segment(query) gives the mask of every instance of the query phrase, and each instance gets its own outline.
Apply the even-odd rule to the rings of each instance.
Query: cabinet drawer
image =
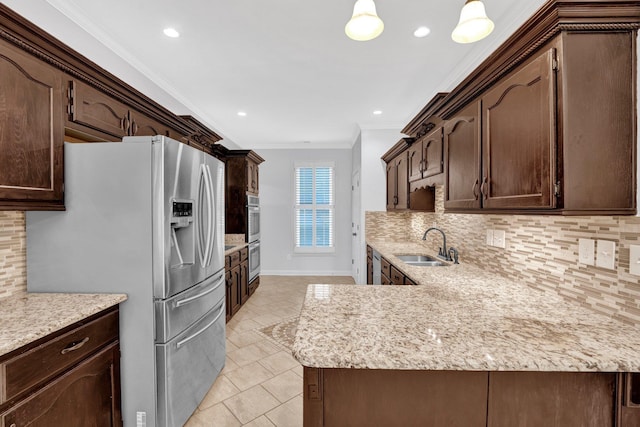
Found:
[[[115,310],[99,318],[57,337],[43,344],[0,364],[0,372],[5,371],[5,393],[0,392],[0,403],[7,401],[36,385],[41,384],[56,376],[89,355],[110,342],[118,340],[118,311]]]
[[[247,260],[248,258],[248,248],[244,247],[246,248],[241,249],[240,254],[240,260],[241,262]]]
[[[230,265],[231,269],[232,268],[236,266],[239,265],[240,261],[240,251],[236,251],[229,255]]]
[[[386,276],[388,277],[386,278],[391,278],[390,265],[389,260],[388,262],[385,258],[381,258],[381,266],[382,274]]]
[[[0,415],[0,426],[102,426],[106,427],[119,426],[119,392],[116,388],[117,380],[115,369],[115,358],[118,352],[118,344],[115,343],[89,358],[54,381],[30,395],[4,413]]]
[[[391,266],[390,269],[391,273],[390,277],[392,284],[397,285],[403,285],[404,283],[404,274],[402,273],[393,266]]]
[[[392,284],[389,278],[383,274],[381,276],[381,285],[390,285]]]
[[[367,257],[369,258],[373,258],[372,252],[372,248],[369,246],[367,246]]]

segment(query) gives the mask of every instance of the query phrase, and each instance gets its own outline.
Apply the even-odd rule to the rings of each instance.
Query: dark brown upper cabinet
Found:
[[[64,86],[62,73],[27,53],[0,39],[0,209],[63,209],[63,155],[64,127],[63,98]]]
[[[438,111],[444,120],[445,168],[445,209],[450,212],[527,213],[574,215],[627,215],[636,213],[636,41],[637,30],[640,25],[640,2],[600,1],[569,2],[550,0],[483,63],[446,96]]]
[[[387,177],[387,210],[403,210],[408,209],[408,153],[405,151],[390,161],[387,165],[386,171]]]
[[[386,190],[386,207],[388,211],[397,210],[404,210],[409,209],[409,149],[414,140],[411,138],[402,138],[381,157],[386,163],[386,181],[387,185]]]
[[[252,150],[224,150],[224,157],[226,165],[225,219],[226,234],[247,234],[248,228],[247,194],[258,196],[259,188],[259,165],[265,160]]]
[[[437,127],[422,138],[412,144],[408,152],[409,159],[408,163],[409,171],[409,182],[414,182],[419,180],[437,175],[443,172],[443,136],[441,127]]]
[[[483,127],[482,146],[482,174],[480,188],[483,208],[556,208],[556,199],[554,189],[556,182],[556,113],[555,78],[556,50],[552,48],[545,51],[498,83],[481,98]]]
[[[68,116],[67,127],[82,133],[100,136],[106,140],[113,140],[118,141],[127,136],[148,136],[159,135],[170,136],[169,128],[120,102],[112,97],[80,81],[69,81],[67,112]]]
[[[463,109],[453,118],[448,121],[444,127],[445,163],[445,186],[444,205],[445,209],[469,209],[481,207],[480,188],[480,103],[476,101]]]

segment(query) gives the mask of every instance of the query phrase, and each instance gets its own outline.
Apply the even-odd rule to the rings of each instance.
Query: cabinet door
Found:
[[[135,136],[148,136],[161,135],[168,136],[169,130],[164,126],[158,122],[140,113],[134,111],[130,111],[130,135]]]
[[[248,261],[241,262],[240,269],[240,276],[239,281],[240,279],[240,292],[241,304],[243,304],[247,301],[249,297],[248,280]]]
[[[408,181],[413,182],[422,179],[423,175],[423,145],[422,141],[416,142],[408,149]]]
[[[106,94],[82,82],[76,81],[70,81],[69,108],[69,117],[72,128],[74,123],[94,129],[112,136],[119,140],[129,134],[130,125],[129,110],[127,106],[118,102]]]
[[[433,132],[426,136],[422,143],[422,155],[423,159],[422,172],[422,177],[425,178],[443,173],[443,147],[442,128],[438,127]]]
[[[235,315],[240,308],[241,304],[240,287],[240,267],[239,265],[231,269],[231,287],[230,291],[231,295],[231,316]]]
[[[46,64],[5,42],[0,41],[0,146],[0,207],[14,209],[55,207],[63,208],[63,151],[64,129],[63,95],[64,85],[62,75]]]
[[[231,271],[227,270],[225,274],[226,290],[225,297],[226,313],[226,323],[230,320],[232,316],[232,300],[233,284]]]
[[[445,209],[468,209],[481,207],[480,194],[480,138],[479,102],[474,102],[459,112],[457,116],[448,121],[444,128],[445,162],[445,192],[444,205]]]
[[[552,68],[556,49],[550,49],[495,86],[482,98],[483,120],[483,171],[481,189],[484,208],[554,208],[556,204],[553,187],[555,181],[556,145],[555,73]]]
[[[551,427],[582,426],[612,427],[615,425],[616,373],[568,372],[489,372],[489,386],[487,427],[542,426]]]
[[[122,425],[119,409],[119,384],[116,359],[119,355],[118,344],[115,343],[88,359],[53,382],[12,407],[6,412],[0,416],[0,425],[7,426],[25,426],[38,427],[61,426],[118,426]]]
[[[386,171],[387,195],[386,202],[386,206],[387,210],[394,210],[397,203],[396,190],[396,165],[394,159],[387,164]]]
[[[247,167],[247,191],[254,194],[258,194],[258,172],[257,174],[258,165],[252,161],[247,159],[246,161]]]
[[[395,159],[396,167],[396,190],[397,202],[394,209],[407,209],[408,207],[409,190],[408,179],[408,153],[404,152]]]
[[[373,263],[372,258],[367,257],[367,284],[373,284]]]

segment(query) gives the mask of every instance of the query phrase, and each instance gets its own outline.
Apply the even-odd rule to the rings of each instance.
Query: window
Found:
[[[295,224],[295,252],[334,252],[334,165],[330,163],[295,163],[295,206],[294,210]]]

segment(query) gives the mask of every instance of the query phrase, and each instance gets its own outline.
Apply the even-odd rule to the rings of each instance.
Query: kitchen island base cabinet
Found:
[[[352,369],[323,369],[304,367],[304,427],[361,426],[385,426],[478,427],[486,425],[487,395],[488,374],[484,372],[440,371],[415,371]]]
[[[304,427],[337,426],[427,426],[431,427],[474,426],[500,427],[527,426],[562,427],[636,427],[640,418],[640,408],[626,406],[620,389],[621,379],[626,374],[595,372],[507,372],[347,369],[325,369],[304,367]]]

